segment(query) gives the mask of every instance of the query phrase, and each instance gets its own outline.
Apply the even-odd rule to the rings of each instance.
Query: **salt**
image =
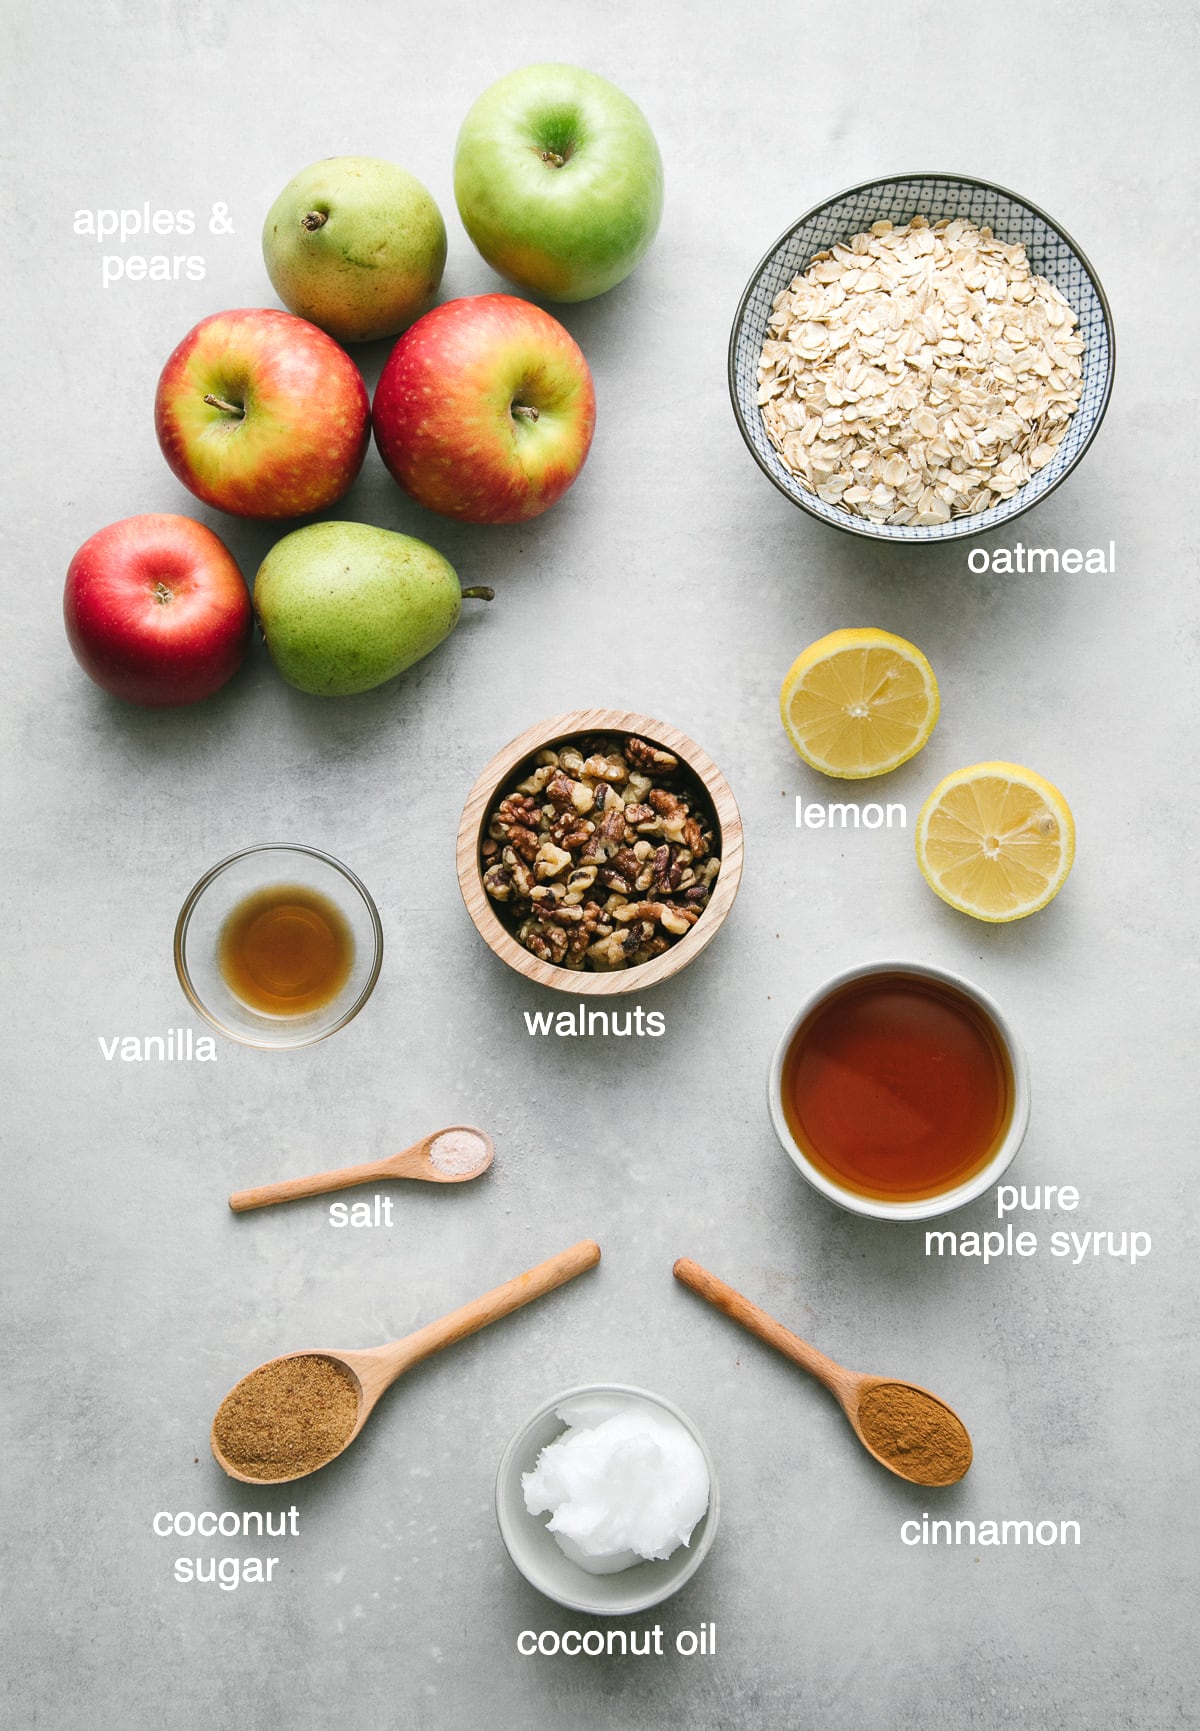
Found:
[[[441,1133],[434,1140],[429,1149],[430,1160],[436,1170],[446,1176],[461,1176],[477,1169],[486,1156],[486,1142],[482,1136],[468,1129],[456,1129]]]
[[[670,1413],[632,1396],[584,1396],[559,1406],[556,1414],[568,1427],[561,1436],[541,1451],[533,1471],[521,1475],[525,1503],[530,1515],[552,1514],[547,1526],[565,1555],[591,1574],[612,1574],[646,1560],[665,1560],[681,1545],[687,1545],[709,1502],[709,1477],[703,1453],[686,1427]]]

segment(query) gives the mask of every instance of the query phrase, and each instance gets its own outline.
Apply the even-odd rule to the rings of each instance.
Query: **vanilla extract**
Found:
[[[263,1014],[288,1017],[308,1014],[331,1003],[345,987],[353,965],[355,950],[353,933],[342,911],[328,898],[305,884],[271,884],[249,895],[232,910],[221,929],[217,962],[228,989],[246,1006]]]

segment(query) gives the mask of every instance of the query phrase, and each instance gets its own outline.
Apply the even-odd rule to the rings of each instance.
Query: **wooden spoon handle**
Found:
[[[229,1198],[229,1208],[236,1212],[249,1211],[278,1203],[325,1193],[391,1177],[396,1174],[390,1158],[304,1177],[261,1186],[233,1193]]]
[[[381,1383],[381,1390],[416,1363],[463,1339],[578,1276],[598,1263],[602,1253],[596,1241],[584,1240],[399,1341],[355,1355],[355,1359],[374,1358],[386,1378]]]
[[[711,1304],[790,1359],[826,1386],[838,1399],[844,1401],[855,1381],[854,1374],[822,1354],[722,1280],[689,1258],[680,1258],[675,1262],[673,1270],[675,1277]]]

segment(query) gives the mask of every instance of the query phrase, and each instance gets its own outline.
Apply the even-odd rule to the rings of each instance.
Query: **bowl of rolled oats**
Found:
[[[536,983],[576,994],[610,995],[641,990],[671,977],[709,945],[733,904],[740,881],[743,845],[740,815],[729,785],[715,763],[684,732],[650,718],[622,710],[590,709],[569,712],[531,727],[502,750],[479,775],[464,808],[457,841],[457,875],[467,911],[487,945],[509,966]]]
[[[762,472],[796,505],[835,527],[879,540],[926,543],[977,535],[1019,516],[1060,485],[1093,441],[1109,402],[1114,368],[1114,332],[1106,296],[1088,260],[1057,222],[1012,191],[966,176],[918,172],[862,183],[812,209],[778,240],[754,271],[738,307],[729,345],[729,386],[738,427]]]

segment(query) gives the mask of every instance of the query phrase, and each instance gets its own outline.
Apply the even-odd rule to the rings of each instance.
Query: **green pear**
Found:
[[[444,270],[447,247],[445,224],[435,201],[421,183],[399,165],[373,157],[347,156],[323,160],[302,171],[283,190],[267,215],[261,239],[269,278],[286,307],[343,342],[367,341],[398,334],[431,307]]]
[[[354,522],[328,521],[297,529],[275,544],[259,568],[254,585],[254,606],[272,658],[283,678],[301,690],[319,696],[351,695],[382,684],[427,655],[451,633],[459,619],[463,595],[492,600],[491,588],[461,589],[453,566],[431,546],[410,536]]]

